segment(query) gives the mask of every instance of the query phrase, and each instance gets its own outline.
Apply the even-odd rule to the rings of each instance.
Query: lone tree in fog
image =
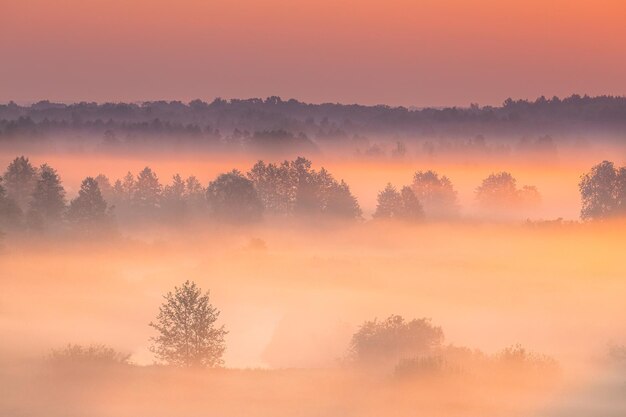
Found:
[[[593,167],[590,172],[583,175],[579,184],[579,188],[582,202],[581,215],[581,219],[601,219],[616,216],[622,216],[626,215],[626,167],[616,168],[612,162],[604,161]]]
[[[225,350],[224,336],[228,333],[223,326],[219,327],[215,325],[220,313],[209,301],[209,292],[203,293],[194,282],[187,281],[180,287],[175,287],[174,292],[169,292],[164,296],[165,301],[161,306],[155,323],[148,324],[159,332],[158,336],[151,338],[152,343],[151,350],[156,355],[158,359],[172,365],[184,367],[216,367],[223,364],[222,356]]]

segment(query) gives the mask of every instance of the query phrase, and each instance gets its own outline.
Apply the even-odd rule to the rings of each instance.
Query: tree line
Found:
[[[561,99],[540,97],[533,101],[508,99],[500,106],[479,106],[417,109],[404,107],[347,105],[333,103],[315,104],[304,103],[293,99],[283,100],[279,97],[225,100],[218,98],[210,102],[196,100],[186,103],[179,101],[157,101],[140,103],[84,103],[65,104],[42,101],[23,107],[12,102],[0,105],[0,140],[28,140],[54,135],[68,136],[72,131],[102,137],[113,142],[141,137],[181,139],[199,144],[213,143],[220,138],[236,139],[241,135],[263,147],[263,132],[272,132],[273,139],[282,144],[301,143],[300,135],[321,140],[368,135],[400,135],[428,137],[448,136],[457,137],[459,132],[470,137],[489,134],[499,137],[594,132],[623,134],[626,130],[626,98],[609,96],[594,97],[574,95]],[[285,131],[295,133],[288,138],[277,134]]]
[[[89,231],[112,226],[114,222],[160,221],[176,224],[189,219],[207,218],[230,223],[247,223],[260,221],[264,216],[356,221],[363,219],[361,207],[347,183],[337,179],[324,168],[314,170],[310,160],[300,157],[280,163],[257,162],[247,173],[234,170],[219,175],[205,187],[194,175],[184,178],[176,173],[169,184],[162,185],[154,171],[147,166],[136,175],[129,172],[122,178],[112,181],[105,174],[84,178],[77,196],[69,201],[58,172],[46,163],[36,168],[27,157],[21,156],[13,160],[0,178],[0,225],[6,228],[26,227],[33,230],[53,229],[70,225]],[[460,207],[456,190],[448,176],[429,170],[415,172],[411,183],[398,189],[390,183],[378,193],[374,219],[393,219],[403,221],[421,221],[425,219],[447,219],[459,216]],[[582,201],[581,218],[586,221],[626,216],[626,167],[616,168],[612,162],[604,161],[582,177],[579,186]],[[519,187],[515,178],[508,172],[490,173],[475,190],[475,199],[483,209],[512,211],[536,206],[541,200],[541,195],[535,186],[526,185]]]

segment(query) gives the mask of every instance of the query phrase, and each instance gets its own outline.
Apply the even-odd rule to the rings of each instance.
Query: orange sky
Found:
[[[522,98],[577,93],[626,95],[626,3],[622,0],[473,0],[226,0],[0,0],[0,103],[12,100],[27,102],[46,98],[61,101],[130,101],[148,99],[204,99],[277,95],[315,102],[329,101],[413,105],[436,105],[499,104],[509,96]]]

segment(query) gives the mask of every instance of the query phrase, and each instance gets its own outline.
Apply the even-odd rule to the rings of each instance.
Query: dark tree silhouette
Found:
[[[263,204],[267,212],[274,214],[292,214],[294,205],[296,189],[294,182],[291,177],[291,173],[289,167],[289,162],[285,161],[279,166],[272,163],[266,165],[263,161],[258,161],[246,175],[252,181]]]
[[[316,176],[316,180],[318,191],[320,208],[321,214],[334,218],[353,219],[361,217],[362,212],[356,199],[351,193],[348,185],[343,181],[337,182],[328,171],[322,168]]]
[[[388,183],[384,190],[378,194],[376,211],[373,215],[374,218],[383,219],[383,218],[415,221],[423,219],[424,212],[421,204],[410,187],[406,186],[399,192],[392,184]]]
[[[22,216],[22,212],[16,202],[8,197],[2,183],[3,181],[2,177],[0,177],[0,225],[13,227],[17,226],[20,221]]]
[[[360,218],[362,213],[357,200],[352,194],[348,185],[343,181],[337,181],[326,169],[321,168],[319,172],[312,169],[310,161],[299,156],[295,161],[285,161],[279,165],[270,163],[266,165],[263,161],[257,162],[247,175],[253,183],[261,201],[269,213],[284,215],[321,216],[349,219]]]
[[[411,187],[416,197],[421,204],[427,217],[438,218],[456,216],[459,210],[457,194],[449,178],[445,176],[441,176],[430,169],[429,171],[417,171],[414,175]]]
[[[391,183],[388,183],[385,188],[378,194],[376,211],[373,215],[374,218],[396,218],[402,209],[402,199],[401,195]]]
[[[122,206],[127,209],[131,204],[134,195],[135,189],[135,179],[132,173],[129,171],[124,177],[123,179],[118,179],[115,183],[113,189],[114,194],[115,198],[113,201],[117,206]]]
[[[67,219],[86,228],[104,223],[108,220],[107,209],[107,204],[102,196],[97,182],[91,177],[87,177],[82,183],[77,197],[71,201],[68,210],[67,215]]]
[[[199,181],[195,176],[189,176],[185,181],[185,190],[184,197],[187,207],[191,210],[200,213],[206,209],[206,191]]]
[[[164,296],[165,301],[160,307],[156,322],[151,322],[150,326],[158,331],[158,335],[150,339],[153,343],[151,349],[158,359],[171,365],[185,367],[215,367],[223,364],[222,356],[225,350],[224,338],[227,333],[223,326],[219,327],[215,325],[220,313],[217,309],[210,304],[209,292],[203,293],[194,282],[187,281],[180,287],[175,287],[174,292],[169,292]]]
[[[400,315],[393,315],[382,321],[374,320],[365,322],[353,336],[350,345],[350,352],[355,360],[366,362],[380,362],[397,363],[400,359],[429,354],[438,349],[444,341],[444,335],[442,329],[431,324],[430,320],[424,318],[405,321]]]
[[[65,191],[56,170],[45,164],[39,168],[39,175],[30,203],[30,216],[36,218],[36,221],[41,221],[45,223],[52,223],[60,221],[66,208]]]
[[[581,216],[582,220],[603,219],[616,216],[622,216],[626,215],[626,167],[616,168],[612,162],[605,161],[594,166],[589,173],[584,174],[581,178],[579,185],[582,203]]]
[[[160,207],[161,199],[162,187],[156,175],[149,167],[145,167],[138,175],[135,184],[132,202],[134,206],[148,213],[152,213]]]
[[[247,222],[260,220],[263,212],[263,205],[259,198],[252,182],[241,174],[237,169],[230,172],[219,175],[215,180],[210,183],[206,191],[207,201],[210,213],[217,219],[238,222]]]
[[[14,201],[24,213],[27,209],[37,181],[37,170],[30,162],[28,158],[21,156],[14,159],[9,165],[3,176],[5,189],[8,197]]]

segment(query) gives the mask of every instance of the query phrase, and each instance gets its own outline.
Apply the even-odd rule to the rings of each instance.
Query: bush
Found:
[[[65,348],[52,350],[48,358],[51,363],[62,365],[103,365],[107,366],[114,365],[129,365],[130,354],[120,352],[108,346],[100,344],[93,344],[88,346],[84,346],[76,344],[68,344]]]

